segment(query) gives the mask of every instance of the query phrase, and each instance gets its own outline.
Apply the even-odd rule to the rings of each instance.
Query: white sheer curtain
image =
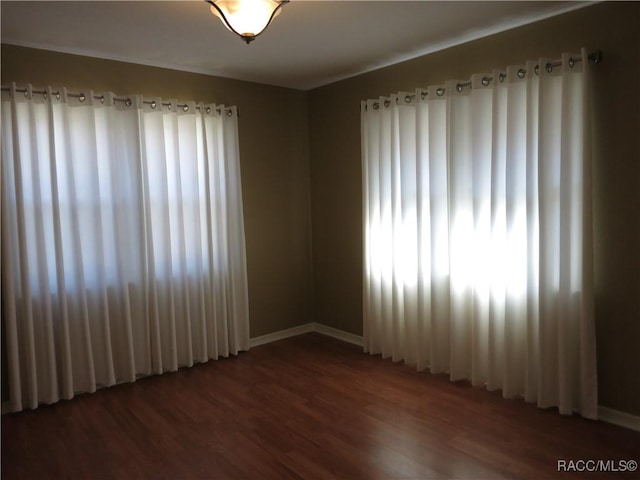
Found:
[[[248,349],[249,333],[246,268],[236,109],[213,105],[179,104],[155,99],[145,102],[139,95],[124,103],[109,93],[74,95],[48,88],[45,94],[35,93],[29,85],[25,94],[12,87],[2,93],[2,310],[6,334],[11,409],[15,411],[73,397],[78,392],[94,392],[98,387],[133,381],[139,376],[160,373]]]
[[[362,132],[365,252],[364,266],[364,350],[436,372],[449,372],[451,380],[468,379],[491,390],[500,389],[505,397],[520,396],[543,407],[557,406],[563,415],[576,411],[587,418],[596,418],[597,402],[593,297],[591,175],[589,83],[587,54],[565,55],[558,66],[545,59],[487,74],[474,75],[469,86],[451,80],[444,85],[362,102]]]

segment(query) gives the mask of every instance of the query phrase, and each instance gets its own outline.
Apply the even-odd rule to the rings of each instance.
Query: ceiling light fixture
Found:
[[[213,14],[220,18],[227,28],[239,36],[248,44],[256,38],[259,34],[263,32],[273,19],[280,13],[282,5],[289,2],[289,0],[205,0],[205,2],[211,5],[210,9]]]

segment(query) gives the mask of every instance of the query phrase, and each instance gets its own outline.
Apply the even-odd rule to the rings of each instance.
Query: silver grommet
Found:
[[[506,74],[504,73],[500,73],[499,76],[499,82],[502,83],[503,83],[506,77]]]
[[[427,97],[428,93],[429,92],[424,91],[422,92],[421,93],[421,100],[423,100]]]
[[[405,103],[411,103],[412,101],[412,96],[408,95],[406,95],[404,101],[405,99]]]
[[[377,102],[373,104],[373,108],[374,110],[378,110],[380,106],[378,102]]]
[[[150,105],[152,109],[156,110],[155,109],[157,108],[157,104],[156,101],[151,101]]]
[[[81,93],[78,98],[81,103],[85,101],[86,99],[86,97],[84,93]]]
[[[574,68],[575,64],[575,61],[571,56],[568,61],[568,64],[570,68]]]
[[[48,94],[45,90],[45,92],[43,92],[43,99],[46,100],[48,99]]]
[[[103,104],[105,103],[105,97],[103,94],[100,98],[100,103]]]
[[[602,60],[602,52],[598,50],[589,54],[588,55],[588,60],[589,60],[596,64],[601,62]]]
[[[443,96],[445,93],[445,89],[443,88],[438,88],[436,91],[437,96]]]
[[[210,114],[211,112],[211,108],[209,107],[208,106],[205,110],[206,114]]]
[[[517,76],[521,79],[525,78],[526,72],[527,71],[523,69],[519,69],[517,73]]]
[[[58,92],[57,91],[55,95],[57,100],[60,100],[60,93]]]
[[[183,105],[182,109],[184,113],[185,112],[188,112],[189,110],[189,106],[187,105]]]
[[[537,75],[539,75],[539,69],[540,71],[539,65],[535,65],[534,69],[534,73]]]
[[[231,110],[226,110],[226,114],[229,118],[230,117],[233,115],[233,111]]]
[[[132,103],[132,100],[129,98],[128,97],[125,101],[125,106],[127,107],[131,107]]]
[[[385,108],[389,107],[391,103],[390,100],[385,100],[384,102],[384,106]]]
[[[553,65],[551,63],[547,63],[546,66],[546,70],[548,73],[552,73],[553,69]]]
[[[491,78],[487,77],[483,77],[481,81],[481,84],[486,87],[487,86],[490,84],[491,80]]]

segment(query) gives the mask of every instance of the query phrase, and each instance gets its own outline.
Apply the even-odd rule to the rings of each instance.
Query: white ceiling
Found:
[[[305,90],[538,20],[584,6],[586,2],[564,1],[321,1],[292,0],[262,35],[249,45],[231,33],[209,11],[209,6],[203,1],[46,1],[42,2],[1,0],[1,40],[5,43],[164,67]]]

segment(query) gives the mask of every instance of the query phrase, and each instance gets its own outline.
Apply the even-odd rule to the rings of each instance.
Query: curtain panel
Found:
[[[72,94],[63,89],[35,93],[30,85],[24,93],[13,86],[2,94],[2,313],[5,329],[11,410],[16,411],[71,398],[78,392],[94,392],[97,388],[168,371],[249,349],[247,283],[236,109],[217,105],[180,104],[158,98],[150,101],[137,96],[124,101],[111,94]]]
[[[544,407],[557,406],[564,415],[576,411],[588,418],[597,418],[597,397],[593,300],[593,273],[589,63],[586,50],[581,56],[565,54],[557,64],[545,59],[473,76],[470,82],[450,82],[361,103],[364,228],[364,350],[439,373],[447,372],[452,380],[469,379],[473,385],[484,385],[490,390],[501,390],[504,397],[520,397]]]

